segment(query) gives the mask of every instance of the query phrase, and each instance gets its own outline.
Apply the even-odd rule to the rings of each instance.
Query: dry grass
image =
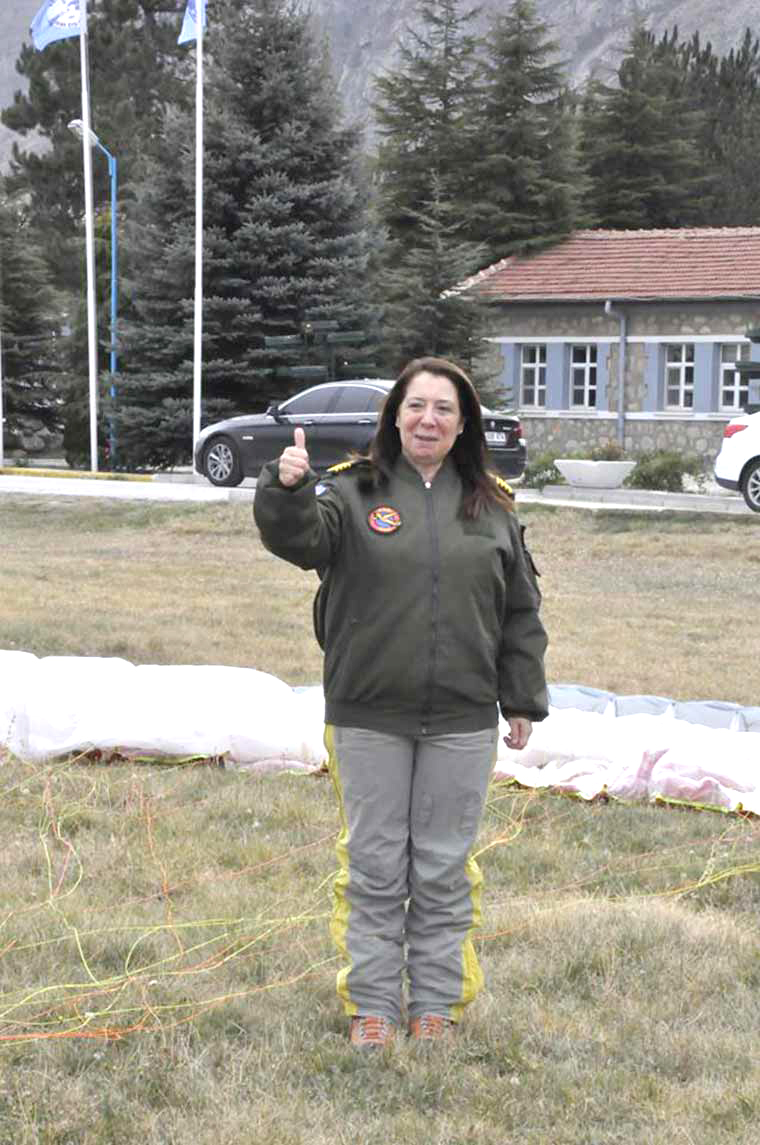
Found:
[[[275,673],[295,685],[320,679],[320,651],[308,636],[316,576],[289,569],[266,552],[258,542],[249,505],[173,506],[101,501],[84,504],[72,498],[0,498],[0,535],[3,540],[0,604],[0,647],[22,649],[38,654],[118,656],[138,663],[221,664],[254,667]]]
[[[317,579],[267,555],[257,540],[248,505],[174,506],[7,496],[0,500],[0,532],[3,548],[0,576],[0,646],[47,654],[120,656],[139,663],[215,663],[256,667],[298,684],[319,680],[321,660],[311,633],[311,602]],[[551,637],[547,671],[551,682],[578,682],[622,693],[653,693],[681,699],[713,698],[749,704],[757,702],[756,667],[760,650],[760,632],[750,621],[760,612],[760,521],[750,518],[670,516],[548,509],[526,506],[521,513],[542,578],[545,620]]]
[[[400,1145],[410,1140],[448,1145],[608,1145],[646,1145],[755,1143],[760,1106],[758,914],[760,824],[718,815],[575,803],[495,785],[481,836],[489,894],[480,951],[488,982],[452,1047],[429,1054],[402,1043],[377,1061],[350,1052],[332,985],[336,966],[326,927],[336,822],[329,783],[300,775],[263,778],[211,768],[103,768],[71,763],[38,768],[11,761],[2,770],[4,924],[0,949],[0,1141],[5,1145],[124,1145],[329,1145]]]
[[[571,680],[621,693],[651,693],[682,699],[712,698],[748,704],[757,704],[757,664],[760,653],[760,632],[751,619],[760,613],[760,520],[743,518],[640,515],[617,513],[539,513],[525,515],[545,566],[546,623],[550,633],[549,676],[555,682]]]
[[[336,964],[326,929],[336,816],[329,784],[306,776],[261,777],[209,767],[95,767],[77,761],[39,767],[10,760],[0,768],[0,1145],[452,1145],[756,1145],[760,1120],[760,822],[730,816],[577,802],[494,784],[480,841],[488,892],[480,952],[488,982],[453,1046],[424,1053],[404,1043],[370,1061],[349,1051],[333,985]],[[0,501],[0,646],[49,653],[123,655],[135,661],[250,664],[295,682],[317,680],[320,666],[308,624],[314,578],[289,569],[260,551],[246,507],[172,508],[20,498]],[[545,591],[551,679],[677,696],[755,701],[756,632],[739,618],[757,616],[757,523],[688,521],[535,510],[524,512]]]

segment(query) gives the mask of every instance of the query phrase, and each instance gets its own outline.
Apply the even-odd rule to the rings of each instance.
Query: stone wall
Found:
[[[618,365],[620,322],[605,313],[603,302],[595,303],[532,303],[492,304],[489,335],[495,338],[606,338],[615,339],[607,345],[601,342],[599,352],[607,354],[608,379],[607,394],[609,413],[537,412],[519,410],[531,456],[552,452],[555,457],[618,441]],[[629,341],[626,346],[625,401],[626,416],[624,430],[624,450],[631,456],[665,449],[699,457],[709,471],[720,446],[724,427],[732,415],[717,413],[698,414],[644,413],[646,393],[646,347],[642,341]],[[721,336],[728,342],[743,336],[749,326],[760,326],[760,307],[753,301],[702,301],[697,303],[613,302],[615,310],[626,313],[628,339],[674,335],[688,342],[690,335]],[[498,342],[491,344],[487,366],[495,373],[502,354]]]
[[[628,335],[632,337],[674,335],[715,334],[727,334],[727,341],[733,336],[744,334],[749,326],[760,326],[760,306],[754,301],[702,301],[697,303],[643,302],[617,302],[613,300],[615,311],[624,311],[628,319]],[[489,336],[531,336],[618,337],[620,324],[617,319],[606,315],[603,302],[583,303],[534,304],[526,303],[494,303],[490,308]]]
[[[626,421],[625,450],[633,455],[655,451],[666,450],[700,458],[710,471],[716,456],[720,449],[725,426],[730,417],[719,419],[672,420],[667,418]]]
[[[706,471],[711,471],[715,457],[719,451],[724,427],[729,418],[690,420],[654,417],[625,421],[624,450],[631,457],[646,453],[665,450],[700,458]],[[565,456],[578,452],[589,452],[593,447],[618,442],[617,418],[613,417],[606,418],[555,416],[520,412],[527,443],[529,460],[543,454],[552,454],[553,458]]]

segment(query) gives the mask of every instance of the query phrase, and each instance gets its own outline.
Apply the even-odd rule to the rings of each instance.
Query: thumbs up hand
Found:
[[[308,453],[306,449],[305,432],[303,428],[297,427],[294,431],[294,444],[285,448],[279,459],[279,479],[281,484],[287,487],[291,487],[299,483],[308,473],[310,466]]]

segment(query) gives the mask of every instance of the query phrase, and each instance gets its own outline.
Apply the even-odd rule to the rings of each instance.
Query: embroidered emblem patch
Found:
[[[395,532],[401,527],[402,521],[401,517],[398,511],[389,506],[381,506],[371,511],[368,515],[368,523],[371,529],[376,532],[382,534],[389,534]]]

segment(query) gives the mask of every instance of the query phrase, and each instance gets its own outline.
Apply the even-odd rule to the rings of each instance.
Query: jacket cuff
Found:
[[[506,721],[512,718],[525,718],[529,720],[533,723],[538,723],[546,719],[549,713],[547,709],[522,710],[519,712],[506,710],[503,706],[500,705],[501,714]]]

